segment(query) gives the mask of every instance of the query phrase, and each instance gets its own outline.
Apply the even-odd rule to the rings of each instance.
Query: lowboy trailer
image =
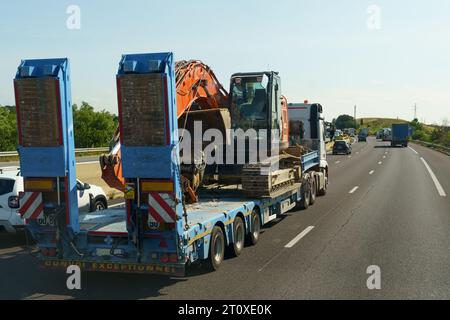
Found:
[[[305,127],[318,131],[309,135],[319,143],[310,143],[311,152],[301,155],[301,181],[283,189],[273,196],[256,199],[245,197],[239,186],[215,190],[202,190],[198,203],[188,204],[184,202],[180,176],[179,143],[173,53],[151,53],[153,54],[123,55],[117,75],[117,85],[123,172],[126,184],[124,195],[126,200],[124,206],[86,214],[79,214],[76,193],[75,155],[71,106],[69,61],[65,59],[25,60],[19,66],[15,82],[20,144],[19,152],[22,172],[25,182],[25,192],[22,196],[22,214],[27,220],[27,228],[36,242],[43,266],[50,268],[64,268],[76,264],[83,270],[184,275],[188,264],[198,261],[205,261],[213,271],[221,265],[227,248],[236,256],[242,252],[245,244],[255,245],[259,241],[261,227],[298,206],[308,207],[314,202],[316,194],[325,194],[328,182],[328,174],[323,139],[323,127],[317,126],[320,121],[321,106],[310,108],[314,117],[304,116],[305,121],[313,121]],[[43,215],[52,219],[37,219]]]

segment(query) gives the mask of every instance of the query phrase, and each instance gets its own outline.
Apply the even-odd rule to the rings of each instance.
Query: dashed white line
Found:
[[[349,155],[348,158],[352,158],[353,157]]]
[[[309,226],[294,238],[288,243],[285,246],[285,248],[291,248],[299,241],[305,236],[313,229],[314,229],[314,226]]]
[[[350,193],[348,194],[353,194],[359,187],[360,186],[356,186],[348,192]]]
[[[369,175],[372,175],[374,172],[374,170],[371,170],[369,173]]]
[[[382,163],[382,161],[379,161],[378,164],[381,165]]]
[[[342,161],[336,161],[335,163],[337,164],[341,162]]]
[[[414,152],[416,154],[418,154],[418,152],[409,146],[407,147]]]
[[[419,158],[421,159],[432,179],[438,192],[441,197],[446,197],[446,194],[443,188],[432,170],[428,164],[424,159],[423,157]]]
[[[385,157],[387,156],[383,156],[383,159],[387,158]]]

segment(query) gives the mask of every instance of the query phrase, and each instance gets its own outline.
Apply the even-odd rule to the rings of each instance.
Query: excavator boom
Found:
[[[195,120],[201,120],[205,128],[212,127],[224,130],[230,125],[229,113],[226,108],[228,99],[228,94],[219,81],[210,67],[198,60],[183,61],[176,62],[175,68],[177,98],[177,115],[180,123],[179,127],[188,129]],[[100,163],[102,174],[102,179],[111,187],[123,191],[125,186],[125,181],[122,175],[122,171],[119,129],[118,128],[111,143],[110,154],[100,156]],[[198,185],[198,178],[184,179],[186,183],[186,192],[192,196]],[[197,182],[193,184],[189,180]]]

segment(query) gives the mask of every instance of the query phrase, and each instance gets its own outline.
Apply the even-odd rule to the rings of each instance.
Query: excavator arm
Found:
[[[175,64],[177,100],[177,113],[180,128],[189,130],[195,120],[202,121],[205,130],[211,127],[217,128],[220,130],[225,130],[230,127],[230,118],[227,106],[228,96],[227,92],[220,83],[210,67],[198,60],[192,60],[188,61],[179,61]],[[125,187],[125,180],[122,175],[121,153],[120,146],[120,133],[118,128],[111,143],[110,153],[99,157],[102,174],[102,179],[111,187],[123,191]],[[186,175],[182,176],[183,187],[190,202],[196,202],[196,190],[201,182],[202,173],[197,172],[195,167]]]

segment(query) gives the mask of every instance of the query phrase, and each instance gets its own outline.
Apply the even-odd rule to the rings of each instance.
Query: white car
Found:
[[[4,171],[0,170],[0,230],[2,226],[7,232],[14,232],[16,228],[24,226],[24,221],[16,211],[20,208],[19,193],[23,191],[23,178],[20,174],[20,171],[18,170]],[[78,204],[80,212],[90,212],[107,209],[107,197],[104,191],[101,187],[87,184],[77,180],[78,200]]]

